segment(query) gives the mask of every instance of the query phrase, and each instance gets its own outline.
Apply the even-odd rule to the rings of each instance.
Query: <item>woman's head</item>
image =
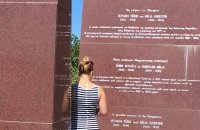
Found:
[[[85,56],[81,61],[79,64],[79,76],[82,76],[80,75],[85,74],[90,75],[93,70],[93,62],[91,61],[90,60],[88,56]]]

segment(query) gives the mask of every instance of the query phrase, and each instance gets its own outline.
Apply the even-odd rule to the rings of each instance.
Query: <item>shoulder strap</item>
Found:
[[[76,84],[72,84],[71,87],[71,102],[74,98],[75,96],[75,91],[77,88],[78,87],[78,83],[74,83]]]

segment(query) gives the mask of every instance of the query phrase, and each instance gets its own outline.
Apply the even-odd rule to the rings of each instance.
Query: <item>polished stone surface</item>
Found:
[[[53,129],[53,124],[55,129],[64,129],[68,126],[61,119],[62,115],[61,110],[62,95],[66,89],[70,84],[69,76],[70,72],[69,64],[70,62],[70,19],[70,11],[71,1],[59,2],[59,6],[57,0],[8,0],[0,0],[0,29],[1,27],[0,36],[1,34],[0,43],[0,94],[0,129],[13,130],[13,129],[28,130],[37,129],[46,130]]]
[[[94,62],[94,72],[93,81],[98,84],[104,87],[107,95],[107,100],[109,112],[106,117],[99,117],[100,129],[119,130],[131,130],[135,129],[140,130],[199,130],[200,126],[200,103],[198,99],[200,98],[200,57],[200,26],[199,22],[200,14],[198,7],[200,4],[199,0],[193,0],[189,1],[185,0],[178,1],[170,0],[167,1],[163,0],[158,1],[150,0],[119,0],[114,2],[109,0],[89,0],[84,1],[81,43],[80,59],[87,54]]]

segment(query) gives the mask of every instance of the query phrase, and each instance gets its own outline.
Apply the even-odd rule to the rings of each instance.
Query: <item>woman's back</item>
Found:
[[[99,87],[96,85],[90,88],[87,88],[87,89],[77,84],[73,86],[72,91],[69,95],[72,95],[69,97],[72,97],[71,120],[71,129],[74,130],[96,130],[100,129],[98,127],[96,113],[96,109],[98,105],[99,99]]]
[[[106,96],[104,91],[102,87],[94,84],[91,81],[93,74],[93,62],[89,60],[89,57],[85,56],[79,65],[79,77],[78,84],[75,84],[72,88],[68,88],[65,93],[63,102],[62,107],[62,111],[65,112],[69,112],[71,108],[71,124],[69,129],[74,130],[97,130],[99,129],[97,121],[97,115],[95,114],[102,115],[106,115],[107,113]],[[97,110],[97,106],[99,106],[98,112],[95,110]],[[71,101],[71,106],[70,104]]]

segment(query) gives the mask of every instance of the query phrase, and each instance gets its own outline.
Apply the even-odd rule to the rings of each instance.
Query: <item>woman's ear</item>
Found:
[[[90,77],[92,80],[93,75],[93,71],[91,71],[90,73]]]
[[[89,72],[91,73],[91,76],[93,76],[93,71]]]

